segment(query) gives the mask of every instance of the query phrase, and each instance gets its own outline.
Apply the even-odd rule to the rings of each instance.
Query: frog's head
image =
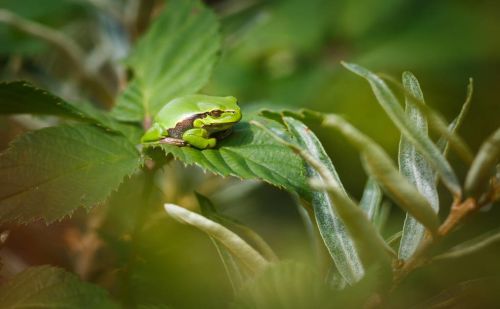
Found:
[[[199,108],[201,110],[205,110],[204,116],[195,120],[193,123],[193,127],[208,127],[219,130],[226,130],[236,123],[241,120],[242,115],[236,98],[231,96],[226,97],[218,97],[212,98],[210,102],[206,102],[202,101],[198,102]]]

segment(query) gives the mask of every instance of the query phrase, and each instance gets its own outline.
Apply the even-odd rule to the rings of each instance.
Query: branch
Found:
[[[87,86],[102,103],[109,109],[113,104],[114,98],[112,91],[103,85],[106,83],[96,74],[87,69],[82,61],[85,57],[84,51],[71,39],[62,33],[58,31],[39,23],[31,21],[4,9],[0,9],[0,22],[43,41],[57,49],[61,54],[73,67],[77,79]]]

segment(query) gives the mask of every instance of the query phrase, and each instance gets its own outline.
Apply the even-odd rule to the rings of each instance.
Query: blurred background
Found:
[[[396,158],[399,134],[376,101],[367,83],[341,66],[341,60],[358,63],[376,72],[383,72],[399,79],[403,70],[410,70],[419,78],[427,104],[439,111],[449,122],[457,115],[465,99],[467,80],[473,76],[475,87],[471,110],[459,132],[474,151],[500,123],[500,1],[342,0],[227,0],[206,2],[220,17],[223,47],[209,84],[201,91],[212,95],[235,95],[244,109],[267,108],[305,108],[342,114],[363,131],[371,136]],[[294,259],[314,266],[318,261],[294,200],[287,193],[259,182],[225,179],[205,174],[197,168],[173,163],[156,175],[157,194],[149,202],[132,193],[139,190],[143,175],[137,175],[112,196],[106,207],[97,207],[90,215],[81,211],[69,219],[50,226],[8,227],[10,235],[0,254],[3,260],[2,281],[27,265],[47,264],[60,265],[108,288],[116,295],[125,296],[137,304],[168,304],[177,307],[221,306],[231,298],[231,289],[215,250],[207,237],[189,227],[179,225],[166,217],[159,208],[140,231],[133,231],[131,218],[141,204],[167,201],[196,209],[193,190],[208,195],[222,212],[243,222],[260,233],[283,259]],[[0,0],[0,80],[26,79],[71,101],[88,101],[108,109],[102,97],[88,90],[97,86],[78,78],[79,67],[61,57],[60,51],[35,35],[29,35],[4,22],[7,11],[53,30],[59,31],[70,37],[82,52],[81,66],[97,77],[100,85],[116,95],[122,87],[127,73],[121,62],[147,27],[150,16],[161,10],[163,1],[140,0]],[[415,274],[397,297],[414,305],[423,304],[448,288],[461,291],[463,281],[474,279],[469,297],[477,304],[491,296],[477,280],[495,278],[500,272],[498,261],[500,245],[470,258],[433,266]],[[356,153],[340,136],[314,128],[330,155],[346,188],[354,198],[359,199],[366,179]],[[57,120],[50,117],[37,118],[16,116],[0,118],[0,149],[4,150],[13,138],[24,131],[55,124]],[[500,218],[498,207],[493,207],[487,212],[479,213],[444,246],[449,246],[496,227]],[[386,238],[401,229],[405,215],[393,206],[384,233]],[[465,170],[463,164],[451,153],[450,159],[462,180]],[[444,216],[451,200],[443,189],[441,196]],[[84,255],[89,249],[97,262],[88,267]],[[99,228],[93,229],[88,218],[97,218]],[[125,268],[127,285],[119,278]]]

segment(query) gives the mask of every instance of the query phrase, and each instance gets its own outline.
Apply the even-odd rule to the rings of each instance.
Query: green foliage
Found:
[[[457,178],[449,163],[444,157],[435,144],[417,128],[413,122],[409,120],[396,97],[383,81],[378,76],[358,65],[352,64],[344,63],[345,67],[355,73],[365,78],[369,82],[378,101],[394,123],[402,133],[422,154],[433,166],[437,171],[445,184],[452,193],[457,196],[461,196],[461,189]]]
[[[154,116],[167,102],[176,97],[197,92],[207,82],[215,62],[220,43],[220,39],[218,31],[218,23],[214,14],[199,1],[191,0],[174,0],[169,2],[167,7],[151,26],[147,33],[140,39],[126,63],[133,71],[133,80],[118,99],[119,100],[112,114],[118,119],[126,121],[140,121]]]
[[[200,150],[189,147],[181,147],[165,144],[160,144],[150,147],[159,147],[164,150],[166,154],[170,154],[187,164],[195,164],[209,171],[222,176],[234,176],[244,179],[260,179],[274,185],[297,193],[305,199],[309,199],[311,193],[307,185],[307,180],[303,163],[299,157],[286,147],[269,138],[261,129],[251,126],[245,121],[234,126],[230,137],[220,142],[217,149]],[[268,124],[285,135],[284,128],[272,123]]]
[[[0,156],[0,218],[1,222],[12,221],[27,223],[40,218],[49,223],[71,214],[77,207],[82,206],[88,209],[96,204],[103,203],[111,192],[118,187],[123,178],[135,172],[141,164],[142,159],[133,145],[120,135],[106,133],[100,129],[90,125],[82,124],[80,125],[52,127],[26,134],[14,141],[8,150]]]
[[[79,308],[119,308],[109,299],[106,291],[94,285],[80,281],[76,276],[59,268],[47,266],[30,267],[17,275],[0,288],[0,302],[3,308]]]
[[[439,200],[435,178],[433,169],[427,161],[403,135],[400,140],[399,151],[399,165],[401,174],[407,178],[427,200],[437,214],[439,210]],[[425,228],[414,218],[411,215],[407,214],[405,221],[399,249],[399,257],[402,259],[407,259],[414,253],[425,233]],[[410,119],[414,124],[423,134],[427,135],[427,122],[423,115],[410,99],[406,98],[406,113]],[[408,71],[403,74],[403,83],[408,92],[420,100],[424,100],[418,81],[414,75]]]

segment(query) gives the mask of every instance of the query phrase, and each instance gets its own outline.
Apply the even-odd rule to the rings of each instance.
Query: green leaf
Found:
[[[433,209],[427,201],[407,179],[399,173],[393,162],[386,152],[376,143],[358,130],[345,120],[338,116],[329,113],[323,123],[324,126],[334,128],[340,131],[360,152],[363,165],[368,174],[373,177],[389,196],[401,207],[408,212],[428,228],[431,232],[435,232],[439,224],[438,218]]]
[[[323,191],[313,191],[311,202],[320,234],[337,268],[346,281],[352,284],[363,278],[364,270],[353,242],[346,229],[345,225],[336,213],[334,203],[330,198],[328,193]],[[325,166],[333,179],[335,180],[337,187],[348,200],[349,198],[343,186],[332,162],[326,153],[321,143],[310,129],[306,127],[303,123],[290,117],[282,117],[283,120],[294,137],[299,147],[303,149],[307,149],[311,155]],[[317,179],[319,176],[318,172],[311,166],[307,164],[307,177]]]
[[[182,223],[190,225],[197,228],[218,241],[252,273],[257,274],[266,268],[270,264],[256,250],[236,234],[223,226],[203,216],[190,211],[182,207],[172,204],[164,204],[165,211],[173,218]]]
[[[500,128],[498,128],[481,146],[478,152],[466,177],[465,186],[465,191],[469,194],[479,198],[481,194],[486,192],[488,188],[488,184],[490,177],[494,174],[495,166],[500,160]]]
[[[80,308],[84,309],[89,308],[119,308],[110,299],[106,291],[94,285],[81,281],[74,275],[59,268],[47,266],[30,267],[14,277],[4,285],[0,286],[0,301],[2,308]]]
[[[360,207],[364,210],[368,217],[373,223],[375,219],[377,213],[378,215],[381,204],[382,196],[382,192],[376,181],[371,177],[370,177],[367,182],[364,189],[362,197],[360,203]]]
[[[121,132],[134,142],[139,141],[140,137],[137,132],[139,128],[129,125],[119,123],[104,111],[96,108],[89,104],[82,103],[78,104],[69,103],[61,98],[54,95],[45,90],[38,88],[27,82],[23,81],[8,82],[0,83],[0,114],[23,114],[46,115],[52,115],[84,122],[90,123],[109,131]]]
[[[5,152],[0,155],[0,222],[11,221],[25,223],[42,218],[47,224],[72,213],[77,207],[82,206],[88,209],[96,204],[102,203],[106,198],[121,182],[123,178],[135,172],[141,164],[141,158],[137,150],[122,135],[106,133],[102,130],[91,125],[79,124],[81,125],[52,127],[28,133],[15,140]]]
[[[439,211],[439,199],[433,169],[419,151],[402,134],[399,147],[399,163],[400,171],[417,189],[427,200],[436,213]],[[407,213],[403,229],[399,250],[399,257],[404,260],[408,259],[416,250],[424,235],[426,228],[413,217]],[[408,117],[424,136],[428,136],[427,122],[424,116],[411,100],[407,96],[406,101],[406,113]],[[403,72],[403,84],[406,90],[412,95],[423,102],[424,98],[417,79],[411,72]]]
[[[381,78],[359,65],[342,62],[347,69],[364,78],[369,82],[378,101],[391,119],[401,132],[422,154],[439,174],[443,182],[450,191],[456,196],[461,196],[461,190],[459,181],[449,163],[433,142],[418,129],[407,116],[396,97]]]
[[[496,228],[496,230],[488,232],[479,236],[464,242],[452,248],[448,251],[433,258],[433,260],[443,260],[455,258],[459,258],[467,256],[478,252],[500,241],[500,230]]]
[[[132,53],[126,61],[134,73],[134,79],[119,97],[118,102],[112,113],[118,119],[126,121],[140,121],[155,115],[167,102],[176,97],[197,92],[208,80],[217,57],[217,53],[220,47],[219,25],[215,15],[198,0],[172,0],[150,27],[148,31],[138,42]]]
[[[470,108],[472,100],[473,90],[473,79],[471,78],[467,87],[467,92],[466,99],[460,111],[458,116],[450,123],[448,127],[448,131],[453,135],[457,132],[464,120]],[[438,140],[437,145],[445,157],[447,155],[449,146],[449,142],[447,138],[443,136]]]
[[[357,205],[353,203],[343,190],[339,186],[338,182],[326,166],[316,158],[312,156],[308,148],[307,150],[291,142],[285,140],[268,129],[264,127],[261,123],[254,122],[257,126],[261,127],[276,140],[297,152],[307,163],[311,165],[320,176],[320,182],[321,190],[327,190],[329,199],[335,210],[336,215],[341,219],[354,244],[359,257],[362,262],[364,267],[382,269],[385,273],[390,272],[391,256],[395,255],[392,251],[386,244],[364,213]],[[337,265],[338,268],[346,266],[343,265]],[[334,232],[330,229],[330,233]]]
[[[230,136],[218,143],[218,148],[201,150],[190,147],[181,147],[164,144],[152,144],[148,147],[159,147],[164,150],[166,154],[170,154],[187,164],[195,164],[206,170],[222,176],[234,176],[244,179],[259,179],[276,186],[292,192],[297,192],[303,199],[310,200],[311,193],[308,187],[305,168],[302,159],[286,147],[269,138],[266,133],[245,121],[237,124]],[[268,122],[270,126],[286,135],[285,129],[274,122]]]

